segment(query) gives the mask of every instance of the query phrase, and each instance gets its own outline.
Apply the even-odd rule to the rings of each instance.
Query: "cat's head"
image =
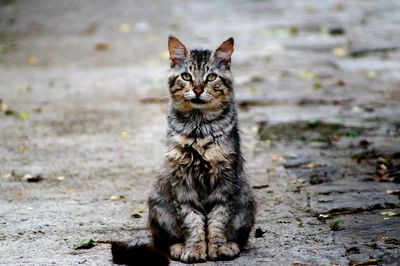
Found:
[[[193,109],[211,110],[216,110],[221,109],[230,104],[233,98],[232,83],[232,76],[230,71],[231,57],[233,51],[234,39],[230,38],[221,44],[215,51],[205,50],[189,50],[176,38],[170,35],[168,43],[171,67],[169,77],[169,86],[170,94],[173,106],[181,111],[189,111]]]

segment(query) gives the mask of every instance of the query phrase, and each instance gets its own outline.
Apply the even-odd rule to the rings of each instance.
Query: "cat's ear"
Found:
[[[213,57],[214,55],[214,60],[216,60],[220,66],[224,66],[227,69],[229,69],[231,64],[231,56],[234,50],[234,40],[232,37],[222,43],[215,51]]]
[[[188,53],[187,49],[186,48],[177,38],[173,36],[169,36],[168,45],[169,52],[170,56],[171,67],[173,67],[180,64],[184,62],[187,57]]]

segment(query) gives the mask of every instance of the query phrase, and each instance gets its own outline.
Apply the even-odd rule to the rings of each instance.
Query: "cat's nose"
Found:
[[[199,87],[197,87],[197,86],[193,88],[193,92],[197,95],[195,96],[200,96],[203,92],[204,91],[203,88]]]

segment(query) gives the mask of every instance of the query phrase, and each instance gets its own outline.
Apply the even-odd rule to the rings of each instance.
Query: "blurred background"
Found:
[[[232,69],[235,79],[235,90],[241,124],[244,151],[251,182],[258,196],[259,212],[256,227],[261,229],[250,241],[249,249],[231,265],[251,265],[307,263],[324,265],[384,262],[391,263],[398,261],[400,226],[399,220],[400,82],[400,1],[371,1],[366,0],[282,1],[276,0],[218,1],[162,0],[140,1],[117,0],[111,1],[26,1],[0,0],[0,255],[0,265],[18,264],[47,265],[53,263],[110,265],[111,258],[107,245],[99,245],[88,251],[73,250],[73,245],[85,239],[125,239],[148,236],[146,199],[163,159],[168,97],[166,84],[168,67],[167,37],[172,33],[188,47],[214,49],[231,35],[235,40]]]

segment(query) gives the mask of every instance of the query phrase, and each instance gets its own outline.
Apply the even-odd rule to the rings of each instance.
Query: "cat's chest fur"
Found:
[[[167,156],[168,161],[175,172],[175,176],[177,179],[184,178],[191,183],[197,183],[209,187],[216,183],[222,172],[230,169],[232,156],[234,152],[227,141],[224,137],[216,139],[211,136],[203,138],[195,138],[179,134],[178,135],[172,136],[169,141],[169,150]]]

